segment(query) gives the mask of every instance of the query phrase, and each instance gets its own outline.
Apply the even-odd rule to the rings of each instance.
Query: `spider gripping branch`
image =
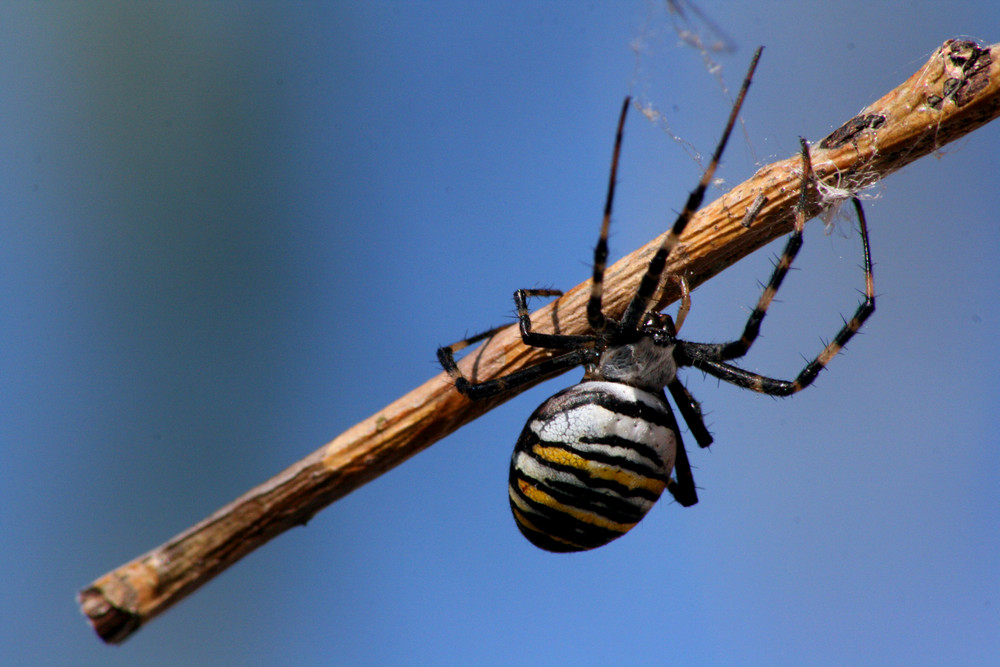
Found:
[[[79,594],[81,609],[103,641],[117,643],[256,548],[293,526],[303,524],[321,509],[413,455],[517,393],[513,391],[475,402],[459,393],[448,375],[440,374],[343,433],[329,443],[160,546],[97,579]],[[811,149],[813,183],[851,192],[872,184],[892,172],[974,130],[1000,115],[1000,66],[993,57],[1000,45],[981,47],[970,41],[948,40],[909,79],[855,116]],[[693,288],[751,252],[793,229],[802,173],[801,157],[797,156],[768,165],[693,216],[666,262],[665,275],[685,275]],[[523,345],[518,327],[508,327],[497,332],[481,348],[457,363],[466,377],[496,378],[539,364],[552,355],[551,350]],[[605,270],[602,309],[606,317],[621,318],[664,237],[657,238]],[[533,314],[532,324],[535,334],[585,335],[589,330],[587,307],[592,291],[590,279]],[[681,287],[668,282],[648,306],[655,312],[677,298]],[[806,217],[820,213],[825,200],[811,188],[803,200]],[[751,227],[743,225],[749,211],[757,211]]]

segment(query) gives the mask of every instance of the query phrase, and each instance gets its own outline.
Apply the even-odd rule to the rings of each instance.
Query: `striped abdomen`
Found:
[[[646,514],[665,489],[674,464],[677,425],[665,397],[619,383],[600,381],[587,381],[566,389],[547,400],[531,415],[515,446],[510,469],[509,490],[511,507],[520,531],[535,545],[550,551],[565,552],[591,549],[607,543],[628,531]]]

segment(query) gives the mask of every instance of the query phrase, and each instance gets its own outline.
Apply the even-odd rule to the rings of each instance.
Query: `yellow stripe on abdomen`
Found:
[[[524,479],[518,479],[517,484],[521,493],[531,501],[568,515],[581,522],[593,525],[613,532],[624,533],[634,527],[635,523],[622,523],[611,521],[594,512],[587,511],[558,502],[555,498],[539,489]]]
[[[541,459],[549,462],[568,466],[585,471],[593,478],[614,481],[631,490],[643,489],[651,492],[659,496],[666,487],[664,480],[652,478],[611,465],[590,460],[561,448],[549,446],[535,445],[532,449],[533,453]]]

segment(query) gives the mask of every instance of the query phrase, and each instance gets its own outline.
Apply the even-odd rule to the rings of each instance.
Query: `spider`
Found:
[[[791,382],[756,374],[728,363],[745,355],[758,336],[761,324],[802,243],[808,188],[812,175],[808,143],[801,138],[802,177],[794,229],[739,339],[724,343],[697,343],[679,339],[677,333],[690,308],[690,295],[684,277],[666,276],[680,283],[682,298],[677,317],[651,310],[671,250],[702,202],[740,110],[761,53],[757,49],[709,165],[653,258],[620,320],[607,316],[602,309],[603,280],[608,250],[607,239],[624,123],[630,100],[626,98],[619,118],[601,232],[594,253],[592,288],[586,311],[591,334],[568,335],[533,332],[527,302],[530,297],[562,295],[557,289],[520,289],[513,294],[524,345],[561,351],[558,355],[505,376],[476,382],[464,377],[455,360],[455,352],[495,334],[502,326],[438,349],[438,359],[461,393],[473,401],[495,396],[556,371],[584,365],[583,381],[550,397],[530,416],[514,448],[509,475],[509,502],[520,532],[537,547],[558,553],[593,549],[620,537],[643,518],[665,489],[685,508],[698,502],[690,465],[677,423],[664,390],[668,390],[699,447],[706,448],[714,441],[704,422],[699,405],[677,377],[678,368],[690,366],[739,387],[774,396],[787,396],[806,388],[875,310],[874,286],[866,219],[859,199],[853,199],[863,247],[866,287],[862,303],[829,344]]]

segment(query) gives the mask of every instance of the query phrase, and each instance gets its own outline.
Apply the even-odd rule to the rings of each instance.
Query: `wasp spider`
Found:
[[[876,308],[866,221],[860,202],[854,198],[863,248],[866,285],[864,300],[830,343],[791,381],[775,379],[741,369],[729,362],[746,354],[758,335],[764,316],[801,246],[806,214],[806,195],[812,176],[808,144],[801,139],[802,179],[793,232],[739,338],[725,344],[696,343],[679,339],[676,334],[691,305],[684,279],[668,275],[681,283],[683,297],[676,322],[668,315],[650,310],[671,252],[687,224],[701,204],[739,112],[760,55],[757,50],[712,159],[649,265],[633,298],[618,321],[602,311],[603,280],[608,249],[607,237],[628,98],[622,108],[614,147],[610,179],[602,225],[594,256],[592,289],[587,308],[589,335],[569,335],[533,333],[527,303],[528,297],[561,295],[557,290],[518,290],[514,295],[522,338],[525,345],[563,351],[556,356],[505,376],[477,382],[463,376],[453,354],[471,344],[494,335],[496,328],[438,350],[438,359],[461,393],[474,400],[497,395],[556,371],[584,365],[583,381],[550,397],[529,418],[514,448],[509,477],[509,502],[519,529],[534,545],[550,551],[567,552],[596,548],[622,535],[642,519],[666,488],[683,507],[697,503],[695,485],[676,419],[665,395],[668,390],[700,448],[712,443],[698,404],[677,378],[677,368],[691,366],[737,386],[775,396],[787,396],[808,387],[824,367],[852,337]]]

